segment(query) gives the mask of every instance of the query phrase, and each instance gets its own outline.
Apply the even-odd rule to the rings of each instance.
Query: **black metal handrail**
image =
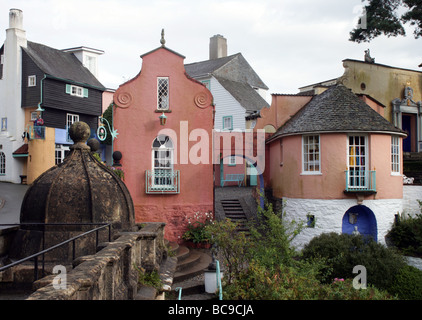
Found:
[[[80,238],[92,233],[92,232],[96,232],[96,248],[98,245],[98,232],[103,229],[108,228],[108,241],[111,242],[111,223],[21,223],[17,223],[15,224],[0,224],[0,226],[20,226],[24,225],[39,226],[73,226],[100,225],[100,227],[95,228],[61,242],[49,248],[45,249],[44,246],[44,238],[45,230],[43,230],[42,250],[37,253],[31,255],[2,267],[0,267],[0,272],[4,271],[10,268],[30,260],[34,258],[34,281],[38,280],[38,257],[42,254],[42,274],[44,277],[45,271],[45,265],[44,254],[49,252],[71,242],[72,242],[72,259],[75,260],[75,241]]]

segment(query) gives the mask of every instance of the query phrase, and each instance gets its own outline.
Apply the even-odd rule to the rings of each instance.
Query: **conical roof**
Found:
[[[380,132],[401,134],[405,134],[403,131],[396,127],[370,107],[349,89],[342,85],[336,85],[316,96],[283,125],[277,131],[269,140],[288,135],[313,133],[320,132]]]

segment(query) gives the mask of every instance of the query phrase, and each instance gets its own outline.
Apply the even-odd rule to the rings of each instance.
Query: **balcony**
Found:
[[[46,127],[44,126],[30,126],[29,129],[29,138],[30,140],[39,139],[45,139],[45,133]]]
[[[180,194],[180,174],[179,170],[170,170],[161,169],[157,170],[146,170],[146,194]]]
[[[362,170],[345,170],[346,176],[346,186],[345,193],[362,193],[371,194],[376,193],[376,171]]]

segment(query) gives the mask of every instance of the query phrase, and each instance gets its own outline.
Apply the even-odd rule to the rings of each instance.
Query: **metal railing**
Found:
[[[38,139],[45,139],[45,135],[46,127],[44,126],[30,126],[29,129],[29,137],[31,140]]]
[[[346,192],[354,192],[367,191],[376,192],[376,171],[364,170],[345,170],[346,176]]]
[[[46,249],[44,248],[45,244],[45,230],[42,230],[42,250],[36,253],[22,259],[16,261],[7,265],[0,267],[0,272],[4,271],[10,268],[31,260],[33,260],[34,266],[34,281],[38,280],[38,259],[41,255],[42,271],[42,276],[46,275],[45,274],[45,254],[67,244],[72,242],[72,260],[76,259],[76,240],[94,232],[96,233],[96,247],[98,246],[99,236],[99,231],[103,229],[108,228],[108,241],[111,242],[111,223],[21,223],[23,224],[18,223],[14,224],[0,224],[0,227],[5,226],[23,226],[21,225],[30,226],[93,226],[98,225],[100,226],[90,230],[61,242]]]
[[[180,193],[180,174],[179,170],[165,170],[162,169],[158,170],[146,170],[146,177],[145,175],[146,183],[146,194],[176,194]]]

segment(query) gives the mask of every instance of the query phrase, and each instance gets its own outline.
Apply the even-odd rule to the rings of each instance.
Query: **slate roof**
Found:
[[[190,77],[196,78],[210,76],[210,75],[223,77],[230,80],[249,83],[252,87],[256,87],[268,90],[268,88],[251,67],[241,53],[236,54],[220,58],[203,61],[189,64],[185,64],[185,70]]]
[[[269,107],[269,105],[261,95],[247,83],[242,83],[225,79],[217,76],[216,78],[219,82],[245,109],[247,113],[251,113],[260,110],[264,107]]]
[[[315,96],[289,120],[276,131],[276,132],[268,141],[287,135],[311,133],[316,132],[384,132],[395,133],[405,135],[404,131],[396,127],[375,111],[365,103],[349,89],[342,85],[337,85],[331,87],[322,93]]]
[[[191,77],[196,79],[200,78],[213,76],[239,103],[246,111],[249,114],[260,110],[264,107],[269,107],[269,105],[261,95],[253,88],[259,88],[267,90],[268,88],[240,53],[228,56],[189,64],[185,64],[186,73]]]
[[[70,80],[74,82],[83,84],[103,90],[105,90],[105,88],[91,72],[78,60],[74,54],[55,49],[44,45],[29,41],[27,41],[27,48],[22,48],[45,74],[65,80]]]

